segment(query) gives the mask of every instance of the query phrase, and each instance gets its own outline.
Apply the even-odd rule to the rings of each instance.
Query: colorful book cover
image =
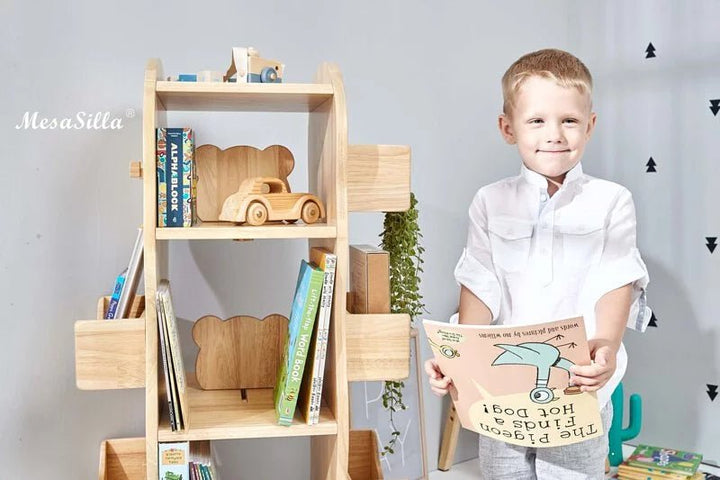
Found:
[[[157,192],[157,223],[158,227],[167,227],[167,158],[166,129],[159,127],[156,131],[156,160],[157,182],[156,188]]]
[[[196,176],[194,164],[194,135],[191,128],[159,128],[157,132],[158,195],[158,226],[175,227],[190,227],[195,224],[196,214],[195,204],[196,192]]]
[[[551,447],[572,444],[603,435],[603,428],[596,394],[569,385],[569,369],[574,365],[590,365],[590,357],[582,316],[558,321],[522,326],[457,325],[427,320],[423,322],[428,340],[441,371],[454,380],[450,392],[462,426],[495,439],[522,446],[539,447]]]
[[[196,173],[194,165],[195,144],[193,130],[188,128],[184,128],[182,136],[183,145],[182,154],[182,227],[192,227],[196,222]]]
[[[122,293],[125,281],[128,270],[126,269],[121,272],[116,279],[112,295],[109,302],[108,308],[105,314],[105,319],[115,319],[119,302],[120,297]]]
[[[645,479],[650,478],[653,480],[687,480],[691,477],[687,475],[681,474],[660,473],[661,471],[657,469],[650,468],[632,467],[622,463],[618,468],[618,473],[624,477],[631,478],[640,478]]]
[[[279,367],[274,395],[277,419],[279,424],[288,426],[292,423],[303,377],[304,368],[310,344],[321,293],[323,278],[323,271],[303,260],[301,264],[291,311],[282,359]]]
[[[189,480],[189,442],[158,443],[158,476],[159,480]]]
[[[634,467],[654,468],[663,473],[671,473],[682,474],[688,476],[694,474],[697,470],[703,458],[701,454],[673,449],[651,446],[642,444],[635,448],[633,453],[624,463],[629,466]]]

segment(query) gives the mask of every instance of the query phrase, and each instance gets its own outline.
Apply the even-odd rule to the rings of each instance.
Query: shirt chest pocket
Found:
[[[526,268],[529,258],[533,228],[533,224],[523,220],[506,217],[489,217],[488,222],[488,232],[493,262],[496,267],[506,272],[517,272]]]
[[[556,222],[556,238],[562,241],[561,251],[563,264],[567,267],[573,269],[582,269],[599,263],[604,247],[605,230],[603,221],[591,221],[586,218],[580,219],[563,219],[563,222]]]

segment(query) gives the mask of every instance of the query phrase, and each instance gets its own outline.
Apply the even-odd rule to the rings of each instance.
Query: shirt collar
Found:
[[[548,188],[548,180],[542,175],[527,168],[522,162],[520,176],[525,179],[529,183],[544,189]],[[566,185],[580,178],[583,174],[581,162],[578,162],[572,169],[567,172],[563,185]]]

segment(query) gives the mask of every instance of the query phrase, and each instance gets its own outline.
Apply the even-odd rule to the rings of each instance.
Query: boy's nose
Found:
[[[547,129],[547,143],[559,143],[563,141],[562,129],[557,126],[549,125]]]

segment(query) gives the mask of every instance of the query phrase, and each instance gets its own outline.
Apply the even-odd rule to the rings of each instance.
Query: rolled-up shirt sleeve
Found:
[[[636,245],[636,222],[635,209],[631,194],[627,189],[623,189],[618,195],[617,200],[609,215],[606,230],[603,251],[598,264],[592,266],[587,276],[581,297],[584,304],[594,307],[599,299],[608,292],[628,284],[632,285],[632,299],[629,316],[627,322],[627,327],[639,331],[645,331],[649,322],[652,313],[647,304],[646,289],[649,282],[649,275],[645,264]]]
[[[474,198],[469,210],[469,222],[467,243],[454,270],[454,275],[457,283],[466,287],[477,297],[485,303],[492,313],[493,321],[497,320],[499,314],[501,302],[501,290],[499,282],[494,270],[487,228],[487,217],[481,189]]]

